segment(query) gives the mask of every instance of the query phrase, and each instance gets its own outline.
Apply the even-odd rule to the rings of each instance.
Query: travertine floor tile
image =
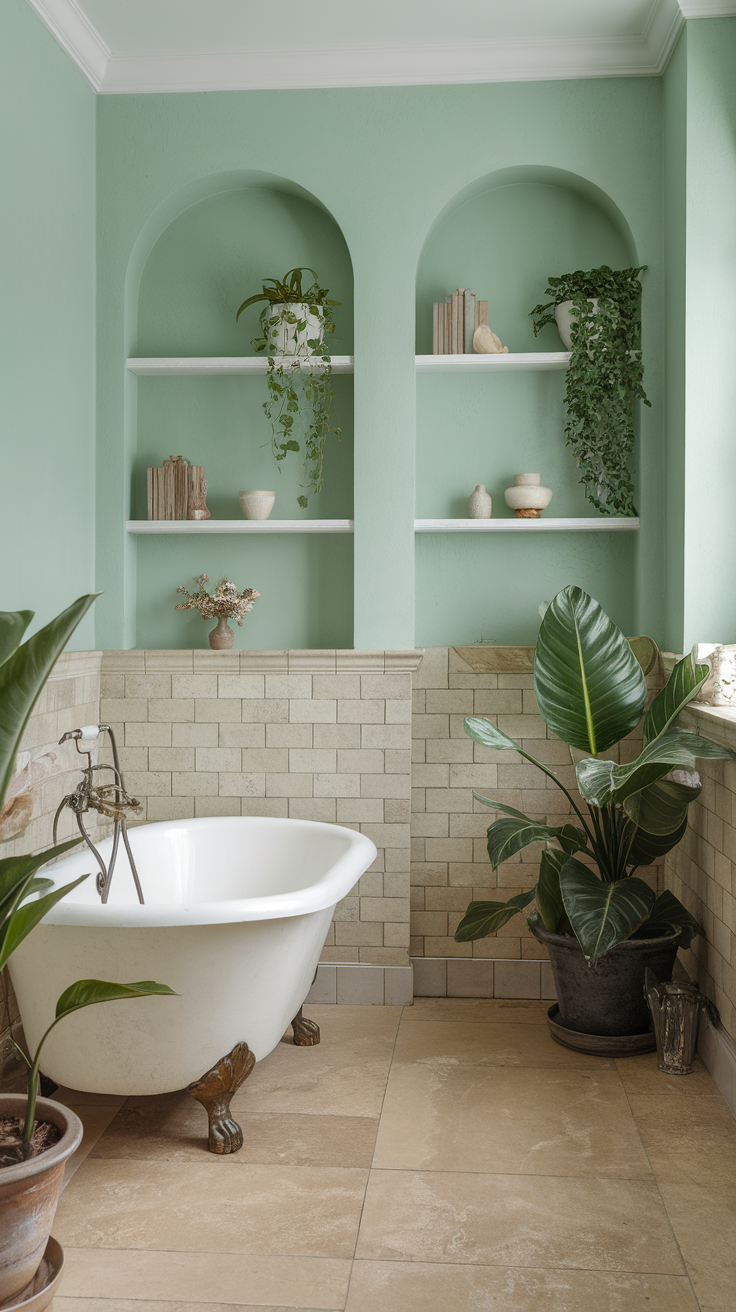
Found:
[[[238,1113],[244,1136],[243,1148],[231,1158],[234,1164],[255,1163],[298,1166],[366,1167],[371,1164],[378,1123],[377,1118],[354,1116],[305,1115],[294,1112],[273,1114],[251,1110],[246,1094],[239,1102]],[[141,1160],[198,1161],[219,1169],[220,1159],[208,1151],[207,1140],[208,1123],[205,1111],[188,1093],[184,1092],[153,1098],[131,1098],[121,1111],[111,1113],[116,1117],[101,1140],[93,1147],[91,1156],[98,1159],[123,1158]]]
[[[593,1312],[644,1312],[698,1312],[688,1277],[634,1274],[520,1270],[511,1268],[393,1262],[355,1261],[351,1277],[346,1312],[446,1312],[450,1310],[480,1312]],[[81,1307],[68,1312],[84,1312]]]
[[[658,1071],[656,1052],[634,1057],[616,1060],[616,1067],[626,1092],[633,1095],[643,1095],[647,1094],[685,1096],[718,1095],[718,1091],[709,1073],[700,1058],[696,1057],[693,1072],[687,1076],[669,1075]]]
[[[482,1265],[674,1274],[685,1274],[664,1208],[653,1183],[623,1180],[373,1170],[370,1177],[356,1253],[357,1258],[427,1262],[477,1263]]]
[[[73,1109],[81,1120],[84,1128],[83,1138],[78,1148],[65,1164],[63,1189],[81,1165],[94,1149],[104,1132],[119,1112],[117,1107],[109,1104],[98,1105],[82,1103],[76,1105]]]
[[[651,1178],[650,1168],[625,1095],[616,1072],[605,1069],[598,1072],[520,1067],[465,1065],[462,1055],[440,1055],[411,1063],[394,1060],[381,1118],[374,1165],[383,1168],[563,1175],[583,1175]]]
[[[498,1023],[529,1023],[545,1025],[548,1002],[517,1000],[437,998],[415,998],[413,1006],[404,1010],[402,1022],[435,1020],[456,1023],[456,1022],[491,1021]]]
[[[117,1250],[65,1248],[66,1264],[62,1294],[65,1299],[75,1298],[86,1304],[82,1312],[97,1312],[97,1300],[135,1300],[138,1304],[134,1312],[142,1312],[139,1302],[151,1301],[154,1312],[160,1312],[160,1300],[184,1304],[188,1312],[192,1303],[222,1303],[230,1309],[241,1307],[245,1298],[247,1307],[285,1307],[333,1312],[344,1307],[351,1264],[346,1260],[293,1257],[268,1257],[228,1253]]]
[[[733,1312],[736,1301],[736,1248],[733,1243],[736,1232],[736,1183],[733,1176],[729,1187],[722,1184],[712,1187],[695,1183],[673,1174],[660,1180],[660,1191],[690,1276],[702,1312]]]
[[[462,1062],[467,1068],[502,1065],[588,1070],[597,1074],[604,1070],[616,1073],[613,1060],[575,1052],[554,1042],[545,1027],[529,1024],[485,1022],[467,1023],[457,1019],[452,1026],[440,1021],[402,1024],[396,1042],[394,1062],[428,1064],[435,1061]]]
[[[248,1111],[285,1112],[376,1117],[380,1112],[402,1008],[359,1006],[309,1007],[306,1014],[321,1026],[321,1043],[315,1047],[298,1048],[289,1040],[283,1040],[269,1056],[257,1064],[252,1074],[232,1101],[235,1118],[247,1117]]]
[[[629,1100],[635,1120],[655,1174],[672,1176],[708,1187],[722,1185],[727,1188],[736,1185],[736,1122],[720,1095],[684,1098],[674,1098],[665,1094],[659,1097],[652,1095],[630,1096]]]
[[[293,1255],[300,1254],[318,1257],[350,1257],[353,1253],[367,1175],[365,1170],[346,1168],[279,1167],[248,1164],[239,1167],[236,1156],[219,1159],[220,1171],[212,1171],[210,1164],[87,1159],[61,1198],[53,1231],[64,1247],[125,1248]]]
[[[143,1299],[110,1299],[68,1298],[62,1295],[57,1297],[50,1306],[48,1312],[293,1312],[294,1304],[289,1307],[247,1303],[177,1302]],[[321,1312],[320,1309],[303,1309],[303,1312]]]

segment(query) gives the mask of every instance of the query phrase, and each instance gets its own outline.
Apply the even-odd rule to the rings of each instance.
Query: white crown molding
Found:
[[[111,51],[88,19],[75,0],[28,0],[29,4],[63,49],[77,66],[95,92],[99,92],[111,57]]]
[[[97,93],[120,94],[456,84],[660,75],[667,64],[685,19],[736,15],[736,0],[658,0],[641,36],[558,38],[446,44],[384,44],[210,52],[111,52],[76,0],[27,0]]]

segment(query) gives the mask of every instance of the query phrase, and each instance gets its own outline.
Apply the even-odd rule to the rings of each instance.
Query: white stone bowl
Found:
[[[275,495],[274,491],[254,490],[248,490],[239,492],[239,501],[244,517],[249,520],[267,520],[275,503]]]

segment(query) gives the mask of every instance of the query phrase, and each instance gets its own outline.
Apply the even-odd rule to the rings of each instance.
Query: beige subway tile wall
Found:
[[[16,764],[16,770],[22,770],[31,760],[52,752],[56,758],[54,773],[32,792],[34,804],[30,825],[20,837],[1,846],[0,854],[2,858],[38,851],[51,845],[54,815],[63,796],[71,792],[80,779],[79,767],[86,764],[86,758],[78,755],[73,741],[59,747],[58,740],[67,731],[99,720],[101,652],[72,652],[61,655],[37,702],[24,734]],[[0,1082],[6,1081],[18,1062],[10,1041],[10,1032],[18,1017],[17,1007],[7,971],[0,973]],[[63,841],[77,834],[76,823],[71,812],[66,807],[59,818],[58,841]],[[94,815],[89,818],[89,829],[93,839],[101,831]]]
[[[666,858],[665,883],[701,923],[705,934],[694,939],[691,949],[681,955],[689,975],[718,1007],[722,1026],[732,1041],[736,1043],[736,888],[734,880],[736,857],[736,762],[702,759],[697,765],[704,786],[699,799],[690,806],[688,828],[682,841]],[[731,710],[690,706],[678,720],[679,726],[696,732],[736,750],[736,718]]]
[[[143,803],[142,819],[148,822],[197,816],[264,815],[338,823],[367,834],[377,846],[378,857],[351,895],[338,905],[321,961],[408,967],[411,756],[411,681],[422,652],[292,651],[261,652],[163,651],[108,652],[103,654],[100,715],[115,728],[127,787]]]
[[[411,866],[411,958],[466,958],[547,960],[547,952],[528,930],[525,913],[514,917],[498,933],[472,943],[456,943],[454,933],[470,900],[506,900],[535,884],[541,846],[534,843],[492,872],[486,849],[486,830],[498,815],[473,798],[474,791],[516,808],[545,823],[564,823],[573,808],[555,783],[513,751],[495,751],[476,744],[464,731],[464,718],[471,714],[486,717],[552,770],[580,805],[568,746],[553,736],[539,714],[533,689],[533,648],[481,646],[427,649],[413,680]],[[620,760],[629,760],[641,750],[640,735],[633,734],[621,744]],[[658,888],[662,884],[661,866],[637,872]],[[662,683],[659,676],[648,681],[650,698]]]

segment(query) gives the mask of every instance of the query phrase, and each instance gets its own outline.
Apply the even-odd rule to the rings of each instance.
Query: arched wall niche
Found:
[[[479,177],[448,201],[429,230],[418,262],[416,290],[416,352],[432,354],[432,305],[459,287],[468,287],[489,304],[489,324],[512,353],[559,352],[565,349],[554,326],[546,326],[535,339],[530,310],[549,299],[545,294],[548,277],[607,264],[619,268],[638,263],[636,244],[628,221],[612,198],[583,177],[555,168],[529,164]],[[464,518],[467,514],[467,497],[477,483],[484,483],[493,498],[493,518],[513,517],[502,496],[518,471],[538,471],[553,493],[548,518],[586,518],[596,513],[584,497],[574,459],[564,440],[565,371],[493,371],[480,375],[440,372],[417,376],[416,514],[419,519]],[[556,534],[420,535],[416,545],[416,643],[422,645],[481,641],[495,643],[535,642],[539,603],[572,581],[590,590],[624,626],[633,622],[635,534]]]
[[[554,328],[548,327],[535,340],[529,312],[535,304],[545,301],[546,278],[579,269],[599,266],[626,267],[637,263],[636,243],[626,217],[608,194],[580,175],[544,165],[526,165],[500,170],[474,180],[446,203],[429,230],[417,266],[417,353],[432,352],[432,304],[459,286],[470,286],[479,298],[489,301],[490,325],[511,351],[560,350],[559,338]]]
[[[129,356],[253,356],[262,304],[249,307],[236,323],[236,309],[270,277],[279,277],[294,266],[310,266],[340,305],[335,312],[336,332],[328,339],[335,355],[353,354],[353,281],[351,257],[338,223],[319,199],[288,179],[249,170],[203,177],[170,197],[150,216],[133,247],[126,277],[126,339]],[[306,512],[296,504],[305,480],[300,454],[292,453],[277,466],[270,447],[271,426],[262,409],[267,393],[265,376],[141,377],[129,384],[126,408],[132,519],[146,519],[146,469],[173,454],[205,466],[209,486],[208,505],[214,519],[240,519],[239,490],[265,487],[277,492],[271,519],[352,518],[353,508],[353,378],[334,376],[334,418],[342,439],[329,438],[325,459],[325,487],[319,496],[310,495]],[[189,647],[202,641],[189,613],[173,615],[174,588],[204,571],[213,582],[225,572],[240,586],[254,586],[262,595],[247,620],[249,647],[349,647],[352,642],[352,537],[321,538],[291,535],[283,538],[186,536],[173,539],[145,536],[136,540],[136,646]],[[171,614],[161,600],[171,597]]]

